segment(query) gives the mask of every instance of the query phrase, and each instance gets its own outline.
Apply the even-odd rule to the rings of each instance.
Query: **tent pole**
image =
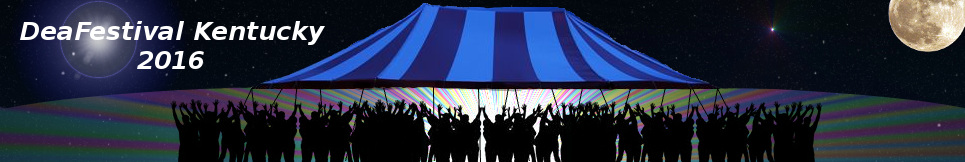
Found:
[[[717,96],[718,95],[719,95],[721,99],[721,100],[725,106],[725,107],[728,106],[729,106],[726,102],[726,101],[722,95],[722,94],[719,89],[720,88],[716,89]]]
[[[253,88],[252,86],[249,90],[249,91],[246,95],[246,97],[243,101],[242,103],[247,103],[247,101],[250,95],[251,96],[252,96],[252,101],[253,99],[253,94],[252,94],[253,92]]]
[[[319,93],[319,99],[318,103],[320,106],[323,102],[322,89],[318,89]]]
[[[704,114],[708,114],[707,113],[704,106],[703,105],[700,99],[699,100],[699,96],[696,94],[695,90],[691,89],[691,91],[694,96],[694,98],[696,98],[700,107],[702,108],[700,109],[704,111]]]
[[[582,97],[583,89],[580,89],[579,97],[578,100],[578,104],[582,104]]]
[[[508,101],[508,93],[509,95],[508,89],[505,89],[506,93],[505,97],[504,98],[504,107],[507,105]]]
[[[554,89],[550,89],[551,91],[552,96],[553,94],[553,99],[554,103],[557,107],[557,109],[560,109],[560,107],[558,103],[557,104],[557,100],[555,94]]]
[[[431,107],[433,107],[435,109],[436,108],[435,105],[436,107],[435,103],[436,105],[435,100],[435,87],[431,87],[432,93],[431,92],[432,99],[432,103]],[[437,114],[441,114],[443,112],[437,112]]]
[[[481,108],[481,96],[480,89],[477,88],[477,106]],[[479,149],[478,151],[477,149],[477,155],[479,155],[477,161],[483,161],[481,160],[483,156],[481,156],[483,153],[483,149]],[[481,144],[481,140],[477,139],[477,147],[482,148],[483,148]],[[483,128],[479,128],[481,132],[483,129]],[[481,114],[484,115],[489,115],[487,114]],[[478,121],[478,116],[477,119]]]
[[[601,90],[603,89],[598,89],[601,93],[601,95],[604,101],[604,105],[608,105],[609,104],[607,100],[606,101],[606,97],[604,91]]]
[[[629,96],[632,91],[632,89],[628,89],[628,90],[625,100],[625,105],[628,105],[629,100]]]
[[[293,108],[296,103],[297,105],[298,97],[298,90],[299,92],[298,85],[297,87],[298,82],[295,82],[295,86],[294,91],[295,89],[295,95],[293,103]]]
[[[360,96],[358,102],[359,106],[361,106],[363,97],[364,95],[365,90],[363,87],[361,90]]]
[[[481,105],[481,96],[480,91],[481,90],[477,89],[477,106],[478,108],[482,108]]]
[[[387,97],[387,93],[384,86],[383,88],[382,86],[383,94],[383,95],[385,99],[386,104],[390,103],[389,102],[388,98]]]
[[[277,100],[284,89],[280,89],[278,93],[277,93],[275,98],[272,103],[273,104],[277,103]]]
[[[663,93],[662,94],[660,107],[663,108],[664,106],[664,99],[666,94],[666,90],[668,89],[663,89]]]
[[[516,89],[514,89],[514,93],[516,98],[517,108],[521,108],[518,96],[518,93]]]

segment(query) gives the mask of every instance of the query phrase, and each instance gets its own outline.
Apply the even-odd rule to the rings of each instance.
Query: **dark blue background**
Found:
[[[960,75],[965,75],[965,70],[955,64],[965,59],[962,43],[956,43],[941,51],[928,53],[918,52],[903,45],[891,31],[887,16],[888,1],[875,2],[828,0],[786,1],[703,1],[699,0],[667,1],[663,0],[607,1],[584,0],[574,1],[402,1],[394,0],[360,1],[341,0],[327,1],[212,1],[208,0],[166,1],[109,1],[123,8],[136,20],[144,21],[145,25],[176,25],[178,21],[186,21],[181,41],[141,41],[138,45],[137,51],[204,51],[204,66],[197,70],[137,70],[133,67],[147,58],[139,56],[124,71],[107,79],[77,78],[62,57],[58,42],[41,40],[19,41],[19,35],[23,21],[33,21],[43,25],[60,25],[69,11],[85,1],[53,0],[49,1],[2,1],[0,33],[4,39],[0,51],[0,106],[5,107],[60,99],[134,92],[232,87],[245,87],[285,75],[314,63],[399,20],[423,3],[440,5],[490,7],[527,6],[551,6],[564,8],[606,32],[620,43],[651,56],[686,75],[703,80],[722,88],[757,88],[802,90],[882,96],[926,101],[961,106],[965,105],[965,92]],[[193,41],[194,27],[198,21],[228,26],[249,24],[285,26],[298,21],[307,25],[325,25],[326,29],[316,45],[308,46],[305,41]],[[769,30],[774,25],[775,33]]]

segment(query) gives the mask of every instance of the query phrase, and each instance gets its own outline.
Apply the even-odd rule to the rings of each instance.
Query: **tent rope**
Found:
[[[294,88],[295,92],[294,95],[295,95],[293,103],[293,106],[297,104],[298,98],[298,92],[299,90],[297,84],[298,86],[298,82],[295,82],[295,90]]]
[[[253,101],[254,100],[253,93],[253,88],[255,87],[251,87],[250,89],[249,87],[249,91],[246,95],[246,98],[244,99],[242,103],[247,103],[247,101],[249,98],[249,96],[253,96],[251,97]]]
[[[280,89],[278,93],[277,92],[276,96],[273,101],[272,104],[276,104],[277,102],[277,100],[284,89]]]
[[[504,98],[504,106],[503,104],[504,108],[507,104],[508,102],[508,96],[509,92],[507,88],[506,90],[505,88],[506,94]]]
[[[388,98],[387,97],[387,93],[384,86],[383,88],[382,86],[383,94],[383,95],[385,99],[386,104],[388,104],[390,102]]]
[[[479,89],[475,89],[477,90],[477,107],[482,108],[481,105],[481,96],[480,91]]]
[[[556,105],[559,110],[560,106],[557,102],[557,101],[554,89],[550,89],[551,91],[552,96],[553,94],[553,101],[555,105]]]
[[[706,109],[703,105],[700,99],[699,100],[699,96],[697,95],[695,90],[691,89],[690,90],[692,93],[695,99],[696,98],[697,100],[699,105],[704,112],[704,114],[707,114],[706,110],[704,109]]]
[[[360,96],[358,102],[359,106],[361,106],[363,97],[364,95],[365,90],[363,87],[361,90]]]
[[[607,100],[606,101],[606,97],[604,91],[601,89],[597,89],[600,91],[601,95],[601,97],[602,97],[604,101],[604,105],[608,105],[609,104]]]
[[[578,102],[578,104],[582,104],[582,99],[583,89],[580,89],[579,97]]]
[[[725,106],[726,107],[730,106],[726,103],[726,101],[724,97],[723,97],[721,92],[720,92],[719,88],[717,89],[716,90],[717,95],[721,98],[721,100]],[[716,96],[715,97],[716,99]]]
[[[628,89],[628,90],[625,100],[625,105],[627,105],[629,101],[629,96],[633,89]]]
[[[517,108],[521,108],[519,99],[517,90],[516,89],[512,89],[514,90],[514,93],[516,98]]]
[[[666,90],[668,89],[663,89],[663,93],[661,98],[660,107],[663,108],[664,106],[664,99],[666,94]]]

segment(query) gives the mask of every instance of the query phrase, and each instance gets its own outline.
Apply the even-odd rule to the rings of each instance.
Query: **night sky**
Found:
[[[965,45],[959,42],[937,52],[918,52],[902,44],[891,30],[887,14],[888,1],[807,0],[799,1],[669,1],[665,0],[603,1],[592,0],[572,1],[535,1],[525,2],[516,0],[484,1],[407,1],[391,0],[369,1],[340,0],[320,1],[218,1],[204,0],[172,1],[109,1],[125,9],[133,19],[144,21],[146,25],[176,25],[178,20],[186,23],[182,41],[141,41],[136,51],[204,51],[204,67],[196,70],[138,70],[133,67],[146,58],[137,56],[128,67],[115,76],[101,79],[78,77],[63,58],[57,41],[34,40],[22,41],[18,40],[23,22],[33,21],[43,25],[59,26],[71,10],[85,1],[51,0],[47,1],[5,1],[1,3],[0,16],[3,41],[0,51],[0,106],[5,107],[62,99],[113,94],[171,90],[246,87],[289,74],[324,58],[403,18],[423,3],[450,6],[498,7],[523,6],[562,7],[607,33],[618,42],[648,55],[682,73],[722,88],[751,88],[803,90],[891,97],[965,106],[965,90],[962,86],[965,69],[955,63],[965,59]],[[208,21],[224,26],[247,25],[250,21],[262,25],[290,26],[299,20],[302,24],[327,26],[316,46],[308,46],[306,41],[192,41],[195,23]]]

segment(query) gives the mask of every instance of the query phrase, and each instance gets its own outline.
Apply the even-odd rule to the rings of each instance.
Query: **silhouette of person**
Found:
[[[564,104],[562,109],[563,117],[561,118],[562,130],[560,133],[560,138],[562,142],[560,146],[561,159],[566,162],[573,161],[578,161],[581,156],[576,152],[576,148],[580,145],[577,144],[580,139],[578,139],[575,127],[577,127],[577,113],[574,111],[578,105],[576,106],[569,104]]]
[[[536,133],[533,127],[536,122],[536,113],[540,111],[538,106],[533,114],[524,117],[526,108],[524,104],[520,111],[519,111],[513,115],[513,122],[510,134],[514,137],[510,137],[514,140],[514,148],[513,149],[515,160],[513,161],[522,162],[528,161],[528,159],[536,159],[535,155],[534,144],[534,140]]]
[[[777,112],[775,120],[775,127],[773,135],[774,141],[774,159],[778,161],[790,161],[794,159],[793,146],[794,134],[792,116],[789,114],[791,110],[790,106],[786,105],[784,107],[785,113]],[[775,108],[780,108],[780,104],[774,102]]]
[[[220,128],[222,131],[221,153],[219,159],[223,161],[227,155],[230,162],[234,162],[243,160],[245,139],[245,134],[242,132],[240,122],[240,113],[234,105],[233,102],[228,101],[227,107],[222,113],[227,115],[220,116],[219,123]],[[219,100],[215,100],[214,105],[218,105]]]
[[[252,111],[248,111],[247,108],[240,109],[244,112],[243,116],[247,124],[244,129],[248,140],[246,148],[246,154],[250,154],[253,162],[266,162],[266,155],[268,147],[268,142],[266,141],[269,137],[267,133],[268,132],[267,113],[267,105],[262,105],[262,110],[257,110],[259,103],[252,101]],[[247,159],[242,160],[247,162]]]
[[[353,157],[350,151],[349,138],[352,131],[349,125],[349,121],[353,118],[352,117],[353,110],[359,109],[360,105],[354,102],[347,113],[340,113],[343,109],[342,105],[340,102],[338,105],[339,110],[331,112],[332,116],[330,120],[329,127],[333,135],[329,138],[333,138],[330,149],[331,155],[330,161],[344,161],[346,154],[350,155],[349,160]]]
[[[682,115],[675,113],[675,105],[670,105],[669,110],[665,111],[662,109],[666,107],[661,107],[662,112],[661,115],[664,119],[663,123],[666,128],[663,133],[663,137],[660,141],[664,147],[662,147],[664,153],[664,157],[666,161],[678,161],[680,156],[678,142],[676,141],[677,137],[676,134],[681,131],[680,128],[682,124]]]
[[[273,103],[271,106],[276,116],[269,116],[270,126],[273,141],[269,147],[269,161],[275,162],[280,161],[283,156],[286,162],[294,162],[294,137],[297,132],[296,124],[297,120],[295,117],[296,113],[293,113],[285,120],[285,112],[279,111],[279,107],[277,103]],[[302,105],[296,104],[294,109],[300,109]]]
[[[218,138],[219,138],[220,132],[217,121],[219,115],[217,112],[219,108],[215,107],[213,112],[208,110],[209,105],[207,103],[203,103],[203,104],[199,101],[195,101],[195,107],[203,107],[203,110],[198,110],[200,115],[197,121],[192,121],[199,124],[199,139],[201,151],[200,149],[199,153],[204,157],[200,159],[214,160],[218,160],[218,157],[220,149]]]
[[[770,113],[765,113],[766,109],[765,104],[761,103],[759,108],[752,112],[753,121],[752,122],[752,130],[748,138],[749,161],[754,162],[763,162],[766,154],[768,161],[774,161],[773,156],[773,150],[771,147],[771,135],[774,128],[773,117]]]
[[[694,125],[695,123],[693,118],[696,112],[696,107],[691,107],[685,119],[682,114],[676,113],[673,114],[673,119],[670,125],[672,134],[671,141],[673,147],[667,149],[674,149],[679,156],[681,161],[691,161],[692,151],[691,141],[694,135]],[[674,158],[667,158],[675,161],[676,155],[674,155]]]
[[[484,119],[483,126],[484,126],[483,131],[484,129],[483,135],[486,141],[485,152],[487,162],[496,162],[499,152],[500,145],[501,140],[497,140],[498,133],[498,129],[495,122],[488,117],[488,115],[483,115]],[[497,122],[501,121],[502,114],[497,114],[496,117]],[[480,110],[485,113],[486,109]]]
[[[739,161],[748,154],[747,151],[747,145],[746,140],[749,132],[746,125],[749,120],[749,113],[740,113],[740,104],[735,104],[733,108],[736,111],[731,112],[729,106],[725,112],[726,125],[724,128],[724,135],[728,143],[726,147],[727,149],[727,157],[728,161]],[[749,112],[752,107],[748,107],[745,112]]]
[[[172,114],[174,118],[176,127],[179,133],[179,152],[178,161],[190,161],[196,159],[200,159],[197,155],[198,151],[196,150],[199,144],[198,137],[198,127],[191,121],[195,121],[197,119],[192,119],[194,115],[189,111],[186,115],[185,113],[187,105],[183,103],[180,104],[180,108],[176,107],[178,106],[176,102],[171,103],[172,110]],[[179,120],[178,114],[182,115],[180,116],[181,120]]]
[[[424,122],[427,115],[426,108],[424,104],[419,107],[414,103],[409,104],[409,109],[416,115],[416,119],[411,122],[415,129],[412,129],[413,133],[417,139],[415,146],[414,152],[419,162],[428,162],[430,157],[428,156],[429,136],[425,132],[425,126]],[[404,101],[402,102],[398,102],[399,106],[396,107],[404,106]]]
[[[300,147],[301,147],[302,159],[303,162],[308,162],[312,161],[314,155],[319,154],[320,148],[320,140],[324,139],[318,139],[321,133],[319,123],[321,117],[320,112],[316,111],[311,112],[309,116],[304,115],[304,110],[300,109],[301,105],[297,105],[295,111],[299,114],[298,123],[298,133],[301,135],[302,139]],[[320,159],[323,159],[322,155],[317,157]],[[324,105],[319,104],[319,108]],[[308,117],[312,117],[309,119]]]
[[[644,122],[644,128],[640,134],[643,134],[644,150],[647,154],[648,161],[653,162],[663,161],[663,156],[666,146],[664,141],[667,135],[663,119],[667,116],[664,114],[663,108],[661,108],[661,112],[655,112],[655,105],[651,103],[650,108],[650,115],[644,114],[640,116]]]
[[[465,162],[468,151],[469,151],[468,145],[469,128],[468,115],[464,115],[461,107],[455,107],[456,111],[453,117],[459,117],[458,119],[454,118],[452,123],[453,131],[453,135],[451,139],[453,144],[450,151],[451,151],[452,161],[455,162]]]
[[[811,113],[813,113],[815,117],[813,122],[809,123],[812,115],[810,113],[808,117],[805,117],[802,127],[798,132],[804,132],[798,134],[795,138],[800,144],[801,148],[800,152],[802,152],[805,161],[815,161],[814,142],[814,135],[821,117],[821,113],[823,109],[821,104],[817,104],[816,109],[817,112],[814,114],[814,107],[808,105],[808,110],[812,110]]]
[[[550,162],[550,157],[553,156],[555,157],[555,161],[561,161],[558,148],[559,148],[559,143],[558,138],[561,132],[561,125],[560,118],[558,113],[551,116],[549,112],[555,112],[552,106],[548,104],[546,112],[542,114],[536,116],[540,116],[540,124],[539,126],[540,130],[536,137],[536,146],[537,162]],[[551,121],[549,117],[553,117]]]
[[[626,154],[627,162],[639,162],[640,158],[642,141],[641,136],[637,129],[638,122],[637,121],[637,116],[628,103],[621,112],[617,113],[618,115],[616,118],[616,127],[619,138],[619,149],[616,161],[621,161],[625,152]]]
[[[467,158],[469,162],[479,162],[479,155],[480,147],[478,142],[481,136],[480,128],[481,124],[480,117],[482,114],[482,110],[486,109],[483,107],[479,107],[476,115],[472,119],[474,120],[468,123],[468,125],[465,129],[465,141],[464,145],[469,147],[466,151]],[[469,120],[468,115],[463,115],[464,120]]]

